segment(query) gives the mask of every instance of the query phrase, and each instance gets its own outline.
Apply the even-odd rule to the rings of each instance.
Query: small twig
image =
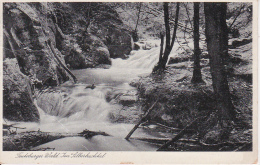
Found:
[[[241,7],[238,13],[233,21],[229,27],[230,30],[231,28],[235,22],[237,18],[238,18],[241,13],[242,9],[246,6],[245,5],[241,6]]]
[[[187,54],[189,54],[189,53],[180,43],[178,39],[178,37],[176,37],[176,40],[180,47],[185,51],[186,51]],[[188,45],[187,43],[187,46],[191,49]]]
[[[155,143],[164,143],[172,139],[169,138],[147,138],[143,137],[145,138],[139,137],[131,137],[130,139],[143,141]]]
[[[192,21],[191,20],[189,14],[190,16],[189,10],[187,4],[183,3],[183,4],[185,7],[186,12],[189,22],[191,26],[191,29],[193,29]]]

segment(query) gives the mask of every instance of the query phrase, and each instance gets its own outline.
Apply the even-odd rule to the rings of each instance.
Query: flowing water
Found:
[[[59,87],[59,91],[66,91],[65,97],[63,92],[57,92],[42,94],[41,99],[35,100],[40,113],[40,123],[19,123],[18,126],[22,127],[26,127],[26,131],[37,130],[45,132],[78,133],[86,129],[93,131],[100,131],[105,132],[112,136],[95,136],[90,139],[86,139],[81,137],[71,137],[60,139],[39,146],[34,149],[51,147],[58,151],[68,150],[69,151],[80,151],[84,150],[95,151],[136,151],[140,150],[145,151],[155,151],[159,146],[136,140],[127,141],[124,138],[135,125],[132,123],[112,123],[109,119],[109,115],[112,110],[122,107],[122,105],[112,104],[107,100],[107,96],[110,95],[122,93],[135,95],[137,90],[129,85],[131,81],[139,76],[151,73],[153,67],[158,61],[159,51],[159,47],[155,47],[149,50],[144,50],[132,51],[128,59],[113,59],[111,69],[103,69],[99,68],[91,69],[74,70],[72,71],[78,79],[78,83],[76,84],[68,83]],[[140,128],[136,130],[132,137],[153,137],[152,135]],[[90,84],[95,84],[96,87],[93,89],[85,87]]]
[[[148,151],[155,151],[159,146],[136,140],[127,141],[124,138],[133,127],[135,124],[123,123],[114,123],[110,122],[109,117],[110,112],[117,108],[123,107],[120,105],[110,103],[107,98],[108,96],[122,93],[135,95],[137,90],[128,83],[139,76],[150,74],[154,66],[158,61],[159,51],[160,47],[155,47],[149,50],[144,50],[132,51],[128,59],[113,59],[111,69],[103,69],[99,68],[91,69],[74,70],[72,71],[78,79],[78,84],[72,84],[68,83],[59,87],[59,91],[66,91],[64,95],[64,92],[42,94],[42,97],[35,101],[38,106],[40,114],[40,123],[20,123],[19,127],[26,127],[26,130],[37,130],[49,132],[74,133],[78,133],[86,129],[93,131],[102,131],[112,136],[95,136],[90,139],[86,139],[81,137],[70,137],[57,140],[36,147],[36,149],[49,147],[53,148],[57,151],[65,151],[63,150],[78,151],[86,150],[93,151],[133,151],[137,150]],[[140,128],[131,136],[136,137],[162,137],[161,135],[152,134]],[[96,87],[93,89],[85,87],[90,84],[95,84]]]

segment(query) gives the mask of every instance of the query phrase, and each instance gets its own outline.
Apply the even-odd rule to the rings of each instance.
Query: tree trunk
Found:
[[[168,2],[164,2],[164,17],[166,33],[165,38],[166,36],[166,44],[162,59],[160,56],[159,61],[155,67],[154,66],[153,72],[157,71],[158,70],[165,70],[166,68],[166,64],[168,60],[169,55],[174,45],[174,43],[176,36],[178,24],[179,12],[179,2],[177,2],[175,18],[174,31],[173,30],[172,43],[170,40],[171,37],[170,32],[169,19]]]
[[[225,67],[224,62],[225,64],[225,58],[227,54],[228,50],[228,38],[226,21],[226,17],[227,3],[204,3],[205,19],[205,32],[207,41],[207,45],[210,61],[210,66],[212,77],[213,87],[215,95],[217,102],[217,107],[219,114],[220,119],[226,121],[232,119],[234,119],[235,115],[234,107],[231,99],[229,89]]]
[[[130,140],[129,139],[134,132],[140,125],[141,124],[147,120],[148,115],[149,115],[157,103],[159,99],[157,99],[152,106],[148,109],[146,113],[142,118],[134,127],[128,134],[125,138],[126,140]]]
[[[170,50],[171,51],[174,45],[175,40],[177,31],[178,24],[179,14],[179,10],[180,2],[177,2],[176,11],[175,15],[174,30],[173,34],[172,39]]]
[[[159,61],[161,61],[163,56],[163,51],[164,39],[164,35],[162,32],[160,35],[161,41],[160,48]]]
[[[55,140],[67,137],[83,137],[87,139],[97,135],[110,136],[110,135],[104,132],[99,131],[99,132],[90,131],[86,129],[79,133],[62,133],[48,132],[34,131],[30,131],[18,133],[14,132],[14,133],[3,137],[3,150],[6,151],[28,151],[32,150],[32,148]]]
[[[137,31],[137,29],[139,21],[141,10],[142,2],[140,2],[139,5],[138,16],[135,28],[134,32],[135,31]]]
[[[161,67],[162,67],[161,69],[165,70],[166,68],[166,64],[168,60],[168,58],[174,45],[174,43],[176,36],[177,28],[178,24],[179,10],[179,2],[177,2],[175,18],[174,30],[172,38],[172,42],[170,42],[170,32],[169,21],[168,4],[169,3],[163,3],[165,4],[167,4],[167,8],[166,9],[166,5],[165,6],[164,12],[165,14],[165,18],[168,18],[166,19],[168,20],[165,19],[166,34],[166,46],[162,61],[161,62]],[[168,28],[169,30],[167,30]]]
[[[166,48],[169,48],[170,46],[170,32],[169,17],[168,2],[164,2],[163,4],[164,10],[164,17],[165,27],[166,33],[165,31],[166,35]]]
[[[201,73],[200,58],[201,50],[200,52],[199,41],[200,37],[199,30],[199,7],[200,3],[198,2],[194,2],[194,20],[193,18],[194,24],[194,28],[193,32],[194,38],[194,59],[193,76],[191,82],[194,83],[199,83],[203,82]]]

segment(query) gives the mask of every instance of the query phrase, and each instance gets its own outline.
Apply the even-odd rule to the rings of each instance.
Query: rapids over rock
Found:
[[[154,66],[158,61],[159,51],[159,47],[154,47],[149,50],[144,50],[132,51],[128,59],[112,59],[112,67],[109,69],[103,69],[99,68],[75,70],[72,71],[78,80],[78,84],[68,83],[63,84],[59,89],[67,92],[65,97],[63,97],[58,93],[52,93],[52,96],[42,94],[42,99],[35,100],[35,104],[36,104],[40,114],[40,123],[28,122],[23,122],[19,123],[19,127],[26,127],[26,131],[35,131],[39,130],[45,132],[70,133],[78,133],[85,129],[93,131],[100,131],[105,132],[111,136],[103,136],[101,135],[95,136],[90,139],[86,139],[82,137],[68,137],[52,141],[35,147],[35,149],[52,147],[50,148],[55,148],[55,151],[62,151],[66,150],[71,151],[81,151],[85,150],[92,151],[136,151],[140,150],[147,151],[155,151],[159,146],[152,144],[136,140],[127,141],[124,138],[133,127],[135,123],[122,123],[111,122],[109,119],[110,112],[121,106],[120,103],[114,104],[113,101],[107,99],[108,95],[122,94],[127,94],[136,97],[137,89],[128,85],[131,81],[139,76],[150,74]],[[157,133],[152,134],[140,128],[136,130],[133,136],[136,137],[161,137],[161,135]],[[50,109],[46,97],[50,97],[49,100],[53,102]],[[94,84],[95,88],[93,89],[85,87],[90,84]]]

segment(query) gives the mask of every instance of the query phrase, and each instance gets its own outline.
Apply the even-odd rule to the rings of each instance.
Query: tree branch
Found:
[[[157,103],[159,99],[157,99],[153,105],[149,108],[144,116],[143,118],[142,116],[142,118],[134,127],[125,138],[126,140],[130,140],[129,139],[134,132],[139,126],[143,121],[144,123],[144,121],[150,113],[154,107]]]

